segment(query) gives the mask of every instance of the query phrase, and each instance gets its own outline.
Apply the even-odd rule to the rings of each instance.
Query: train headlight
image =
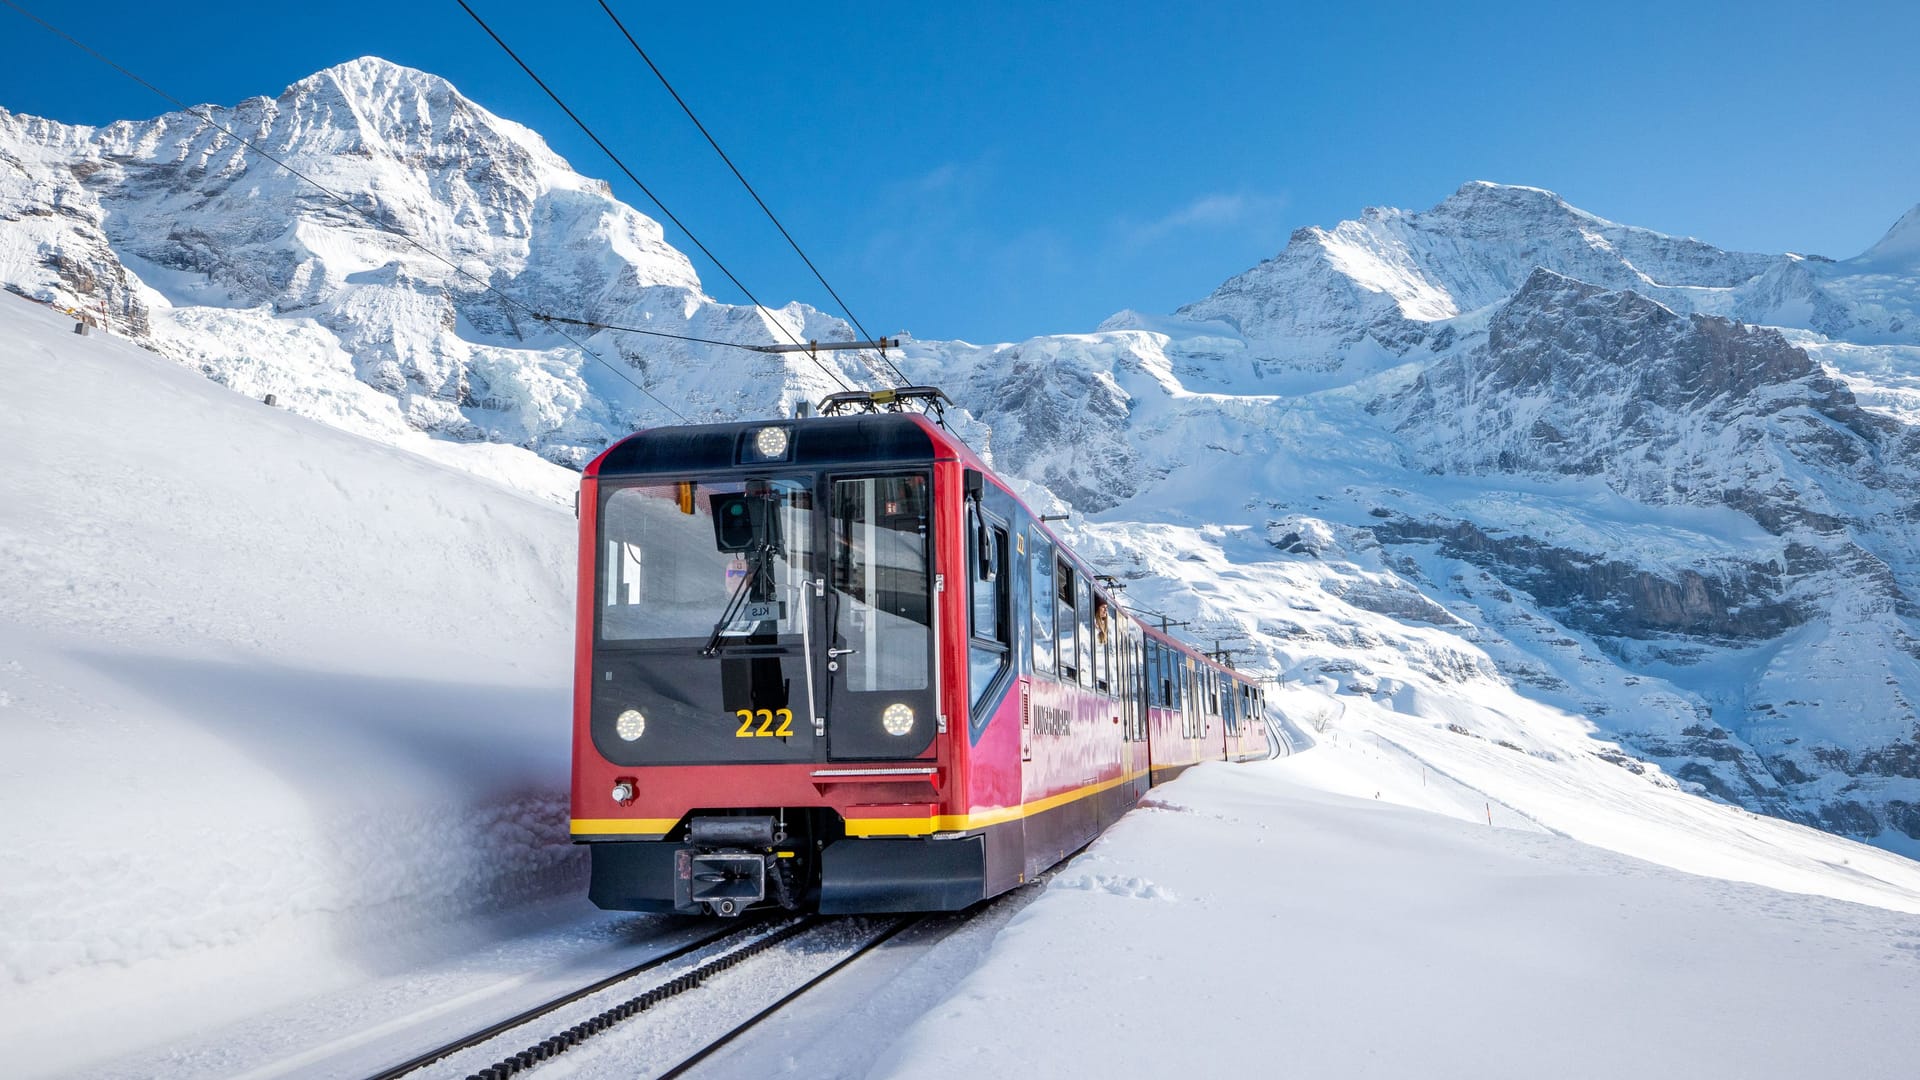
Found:
[[[626,805],[632,802],[635,796],[635,787],[631,781],[621,780],[615,784],[610,793],[614,801],[621,805]]]
[[[622,740],[631,742],[639,739],[644,735],[646,724],[645,716],[636,709],[629,709],[622,712],[616,720],[616,732]]]
[[[784,427],[766,427],[758,430],[754,436],[753,446],[756,454],[763,460],[779,460],[785,458],[790,444],[789,432]]]
[[[883,728],[890,734],[896,736],[905,736],[913,728],[914,716],[912,709],[904,703],[895,703],[886,707],[882,714],[881,721]]]

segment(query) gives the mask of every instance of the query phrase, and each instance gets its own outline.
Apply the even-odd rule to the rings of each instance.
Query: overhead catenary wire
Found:
[[[653,60],[605,0],[598,0],[599,4],[630,45],[645,63],[736,178],[856,328],[863,339],[871,340],[873,336],[837,292],[725,151]],[[903,385],[910,381],[882,351],[880,359]]]
[[[378,230],[404,241],[506,303],[549,325],[562,320],[541,312],[507,294],[488,281],[477,276],[405,232],[378,219],[374,215],[262,147],[215,120],[207,111],[191,106],[93,48],[13,0],[0,2],[170,103],[252,150],[374,226]],[[555,331],[576,346],[583,354],[594,359],[682,422],[688,422],[688,417],[565,330],[555,326]],[[689,341],[746,348],[751,346],[644,330],[630,331]]]
[[[654,205],[743,294],[764,317],[797,345],[805,344],[760,301],[664,203],[626,164],[623,160],[505,41],[465,0],[455,0],[480,27],[535,83]],[[839,374],[813,354],[808,357],[843,390],[852,389]]]

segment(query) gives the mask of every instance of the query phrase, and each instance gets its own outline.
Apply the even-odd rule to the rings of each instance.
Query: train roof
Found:
[[[590,477],[640,476],[728,470],[744,466],[784,464],[811,466],[897,462],[929,462],[941,459],[965,458],[970,466],[979,467],[977,458],[958,440],[919,414],[891,412],[828,417],[790,418],[664,427],[639,431],[613,444],[583,471]],[[783,430],[791,442],[781,457],[756,456],[754,442],[761,432],[769,428]]]

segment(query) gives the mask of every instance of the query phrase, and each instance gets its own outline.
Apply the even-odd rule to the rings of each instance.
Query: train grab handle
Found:
[[[811,622],[808,595],[810,587],[817,596],[824,596],[825,579],[818,579],[810,581],[804,580],[798,586],[801,629],[808,704],[808,713],[816,738],[825,735],[825,718],[819,714],[815,696],[814,673],[814,657],[811,640]]]

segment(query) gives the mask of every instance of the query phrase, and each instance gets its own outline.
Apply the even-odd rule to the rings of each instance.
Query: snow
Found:
[[[368,977],[408,950],[432,954],[434,934],[582,888],[581,860],[565,839],[574,524],[567,509],[264,406],[123,341],[73,334],[70,318],[0,296],[0,432],[0,744],[0,843],[9,863],[0,910],[0,1043],[21,1049],[28,1072],[109,1055]],[[101,1013],[120,1018],[109,1031],[90,1026]]]
[[[13,871],[0,898],[0,1032],[26,1074],[270,1076],[367,1072],[460,1029],[614,968],[659,932],[658,921],[588,912],[563,826],[572,517],[549,501],[269,407],[119,340],[72,335],[68,318],[9,297],[0,310],[7,516],[0,532],[0,835]],[[1323,639],[1268,658],[1289,676],[1274,698],[1300,754],[1272,765],[1203,767],[1160,789],[1007,924],[921,971],[849,984],[842,1038],[785,1056],[785,1070],[939,1076],[1124,1067],[1151,1075],[1288,1062],[1312,1075],[1588,1075],[1750,1070],[1751,1075],[1894,1075],[1905,1044],[1892,1038],[1920,963],[1920,865],[1842,839],[1698,798],[1654,769],[1604,760],[1590,724],[1510,688],[1445,613],[1409,620],[1422,602],[1354,532],[1308,517],[1294,524],[1317,555],[1276,558],[1269,533],[1243,527],[1129,523],[1075,523],[1089,552],[1129,552],[1165,578],[1141,589],[1169,607],[1183,591],[1211,618],[1284,611]],[[564,1063],[572,1076],[627,1075],[612,1042]],[[765,1061],[731,1054],[715,1075],[764,1075]],[[1351,659],[1346,682],[1317,675],[1342,656]]]
[[[1008,925],[983,964],[899,1041],[874,1077],[953,1078],[1040,1073],[1166,1077],[1246,1074],[1360,1077],[1902,1077],[1913,1071],[1906,1031],[1920,972],[1920,895],[1909,890],[1902,912],[1699,877],[1612,854],[1551,833],[1501,827],[1434,814],[1395,804],[1416,796],[1407,776],[1377,780],[1394,799],[1334,793],[1376,770],[1326,746],[1276,763],[1204,766],[1153,793]]]

